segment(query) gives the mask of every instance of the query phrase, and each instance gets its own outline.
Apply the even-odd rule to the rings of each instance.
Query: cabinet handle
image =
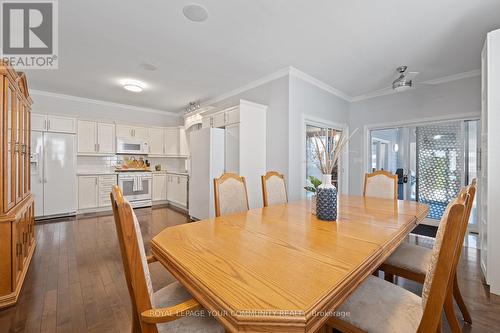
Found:
[[[100,145],[98,142],[97,146],[97,150],[99,153],[100,149]]]
[[[98,180],[99,179],[95,178],[95,185],[98,185]]]
[[[48,121],[46,118],[44,121],[44,130],[48,130]]]
[[[51,126],[50,122],[50,118],[48,121],[48,125],[47,129],[49,130]]]

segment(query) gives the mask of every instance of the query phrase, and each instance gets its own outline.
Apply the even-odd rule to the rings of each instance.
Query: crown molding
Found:
[[[277,71],[246,84],[240,87],[235,89],[212,98],[206,101],[201,103],[201,106],[211,106],[211,105],[232,97],[236,96],[244,92],[252,89],[275,80],[288,75],[290,71],[290,67],[286,67]]]
[[[482,70],[479,69],[456,74],[438,78],[424,81],[420,82],[417,82],[417,84],[423,84],[436,85],[455,81],[467,78],[475,77],[481,75],[481,71]],[[351,99],[351,102],[356,102],[387,95],[395,94],[398,93],[390,87],[387,87],[382,89],[377,90],[364,94],[356,96]]]
[[[352,102],[352,97],[345,93],[327,84],[312,76],[293,67],[289,67],[289,74],[313,85],[334,95],[349,102]]]
[[[476,69],[476,70],[469,71],[452,75],[447,76],[435,79],[429,80],[420,83],[431,84],[440,84],[459,80],[467,78],[479,76],[481,75],[481,71],[480,69]]]
[[[178,113],[143,107],[106,101],[86,98],[70,95],[56,93],[40,90],[30,89],[30,95],[36,95],[57,98],[71,101],[76,102],[80,102],[94,104],[96,105],[112,107],[126,109],[126,110],[143,112],[163,115],[174,116],[178,117],[180,115]]]

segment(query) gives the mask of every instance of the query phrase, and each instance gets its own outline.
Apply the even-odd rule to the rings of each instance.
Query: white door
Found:
[[[150,128],[149,131],[149,141],[150,155],[164,155],[165,132],[165,128]]]
[[[98,152],[102,154],[115,154],[115,128],[114,124],[110,123],[97,123],[97,144]]]
[[[47,118],[48,120],[47,130],[51,132],[68,133],[76,133],[76,119],[74,118],[65,117],[50,115],[49,114]]]
[[[180,155],[179,154],[179,129],[177,128],[166,128],[165,133],[165,155],[176,156]]]
[[[116,136],[119,138],[132,138],[133,136],[134,129],[132,126],[122,125],[116,125]]]
[[[225,171],[228,172],[239,173],[239,161],[240,157],[239,150],[239,124],[227,126],[225,130]]]
[[[97,135],[96,134],[96,123],[92,121],[79,120],[78,123],[77,139],[78,143],[78,154],[93,154],[97,152],[96,139]]]
[[[31,113],[31,130],[36,131],[44,131],[46,130],[47,122],[47,117],[48,116],[39,114]]]
[[[44,216],[72,213],[76,211],[77,202],[76,175],[76,150],[75,135],[71,134],[55,133],[50,133],[46,132],[44,135],[44,172],[45,176],[44,191]]]
[[[80,210],[85,209],[94,208],[98,207],[98,176],[91,175],[93,176],[78,176],[78,209]]]
[[[43,209],[44,204],[43,187],[43,132],[37,131],[32,131],[31,134],[31,192],[33,193],[35,202],[35,217],[44,216]]]
[[[167,200],[167,175],[165,174],[153,174],[153,189],[152,200],[155,201],[163,201]]]
[[[177,190],[176,183],[174,183],[174,175],[167,174],[167,200],[170,201],[175,201],[175,194]]]

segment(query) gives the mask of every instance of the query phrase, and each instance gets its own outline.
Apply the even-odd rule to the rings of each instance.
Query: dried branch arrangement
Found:
[[[331,174],[339,159],[343,150],[351,138],[358,131],[357,127],[349,136],[343,131],[339,135],[335,130],[329,129],[322,130],[318,133],[315,134],[315,149],[313,153],[315,158],[315,162],[317,166],[323,174]]]

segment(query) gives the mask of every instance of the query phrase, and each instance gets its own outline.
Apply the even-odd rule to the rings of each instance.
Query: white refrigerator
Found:
[[[194,219],[204,219],[215,216],[214,199],[213,179],[221,176],[224,172],[225,157],[224,152],[224,139],[225,141],[224,129],[214,128],[204,128],[190,133],[190,150],[191,158],[190,165],[189,192],[189,215]]]
[[[32,131],[31,148],[31,189],[35,199],[35,217],[49,217],[71,215],[75,214],[77,205],[76,166],[76,139],[74,134],[59,133]]]

